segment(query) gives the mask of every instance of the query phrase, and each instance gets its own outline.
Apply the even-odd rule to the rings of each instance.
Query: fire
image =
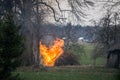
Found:
[[[41,64],[43,64],[45,66],[52,66],[50,67],[54,66],[55,62],[60,56],[61,55],[62,55],[64,51],[63,51],[62,47],[64,46],[64,40],[57,38],[55,39],[57,40],[55,40],[53,45],[49,47],[49,48],[44,45],[40,42],[40,54],[42,58],[41,60]]]

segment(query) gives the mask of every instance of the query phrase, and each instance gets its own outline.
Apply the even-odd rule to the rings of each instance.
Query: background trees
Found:
[[[107,57],[106,56],[108,51],[110,50],[119,49],[120,43],[119,45],[120,39],[120,34],[119,36],[120,30],[120,17],[119,6],[120,6],[119,4],[120,2],[118,1],[115,2],[113,1],[108,2],[110,1],[106,2],[104,6],[102,7],[104,8],[106,12],[105,14],[101,19],[99,25],[101,28],[99,31],[97,36],[96,39],[97,42],[95,50],[93,56],[94,54],[94,58],[101,56]]]
[[[39,65],[40,60],[39,53],[39,43],[40,37],[43,32],[42,31],[43,27],[42,29],[43,24],[45,24],[49,23],[50,20],[48,20],[47,21],[48,17],[52,17],[51,21],[52,20],[56,21],[54,22],[63,23],[67,23],[66,20],[69,17],[64,16],[64,13],[66,13],[66,11],[72,14],[72,16],[70,14],[70,16],[76,18],[77,16],[77,19],[81,19],[81,17],[85,16],[85,15],[82,9],[80,8],[90,5],[88,4],[92,5],[93,3],[89,1],[85,0],[81,1],[82,0],[66,0],[66,1],[68,4],[70,10],[65,10],[61,8],[63,1],[53,0],[0,0],[0,17],[3,18],[1,17],[7,13],[7,12],[12,11],[15,23],[21,25],[21,32],[25,37],[25,49],[24,53],[22,57],[23,58],[23,62],[22,64],[26,66],[31,65]]]

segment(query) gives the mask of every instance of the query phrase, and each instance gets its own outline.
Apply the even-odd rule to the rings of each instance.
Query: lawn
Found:
[[[37,71],[30,70],[28,71],[18,71],[16,72],[20,73],[20,77],[25,80],[120,80],[120,76],[119,71],[118,69],[109,69],[102,67],[94,67],[90,66],[92,67],[88,66],[90,67],[86,66],[68,66],[64,67],[60,67],[48,68],[46,69],[48,70],[42,71],[38,69],[37,70]]]
[[[105,58],[99,58],[96,60],[96,64],[98,65],[93,65],[92,52],[93,48],[94,50],[94,45],[89,44],[85,44],[84,47],[85,53],[81,56],[80,56],[81,58],[79,60],[81,65],[67,66],[63,66],[48,68],[38,69],[40,68],[30,68],[28,67],[24,68],[20,68],[15,72],[13,73],[19,73],[21,78],[24,80],[120,80],[120,69],[117,69],[105,68],[105,66],[104,66],[106,61]]]
[[[80,57],[79,60],[80,64],[83,65],[93,65],[94,63],[94,59],[92,58],[93,52],[93,51],[95,47],[93,43],[85,43],[84,45],[83,43],[85,53],[79,56]],[[98,57],[96,60],[96,65],[105,65],[106,63],[106,58],[104,57]]]
[[[80,63],[84,65],[88,65],[93,64],[92,54],[94,47],[94,45],[92,44],[84,44],[84,51],[85,51],[84,55],[81,56]]]

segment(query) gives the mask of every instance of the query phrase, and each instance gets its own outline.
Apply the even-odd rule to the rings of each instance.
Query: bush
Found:
[[[56,62],[55,66],[56,64],[56,66],[65,65],[78,65],[80,60],[83,53],[85,53],[84,50],[84,46],[79,44],[73,43],[75,44],[66,45],[64,48],[64,52]]]
[[[60,59],[59,57],[55,64],[56,66],[67,65],[75,65],[79,64],[78,59],[75,55],[69,52],[64,52],[60,57]]]
[[[85,46],[77,43],[72,43],[74,44],[66,45],[65,47],[65,51],[68,51],[72,53],[77,56],[82,56],[85,52],[84,47]],[[79,58],[80,60],[80,57]]]

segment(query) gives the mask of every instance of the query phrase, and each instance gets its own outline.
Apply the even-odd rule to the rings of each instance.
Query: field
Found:
[[[105,66],[106,61],[105,58],[98,58],[96,61],[96,65],[93,65],[94,62],[92,58],[92,50],[94,49],[94,45],[88,44],[87,43],[84,47],[85,53],[81,56],[77,56],[82,58],[79,59],[79,61],[81,65],[71,66],[63,66],[48,68],[41,68],[43,69],[38,68],[34,68],[30,67],[20,68],[16,71],[13,73],[18,73],[20,74],[20,78],[22,78],[24,80],[120,80],[120,71],[119,69],[115,69],[107,68]]]
[[[19,74],[20,72],[20,77],[25,80],[120,80],[120,76],[119,71],[118,69],[109,69],[102,67],[84,66],[67,66],[65,67],[59,67],[47,68],[47,69],[42,71],[38,69],[35,71],[31,70],[33,71],[30,70],[26,71],[18,71]]]
[[[105,65],[106,63],[106,58],[102,57],[100,57],[96,59],[96,63],[94,63],[94,59],[92,58],[94,47],[95,47],[93,43],[85,43],[81,44],[84,46],[84,53],[82,55],[78,55],[78,59],[81,65]],[[81,52],[79,51],[75,51],[74,49],[74,52]],[[78,48],[78,50],[79,50],[79,49]]]

